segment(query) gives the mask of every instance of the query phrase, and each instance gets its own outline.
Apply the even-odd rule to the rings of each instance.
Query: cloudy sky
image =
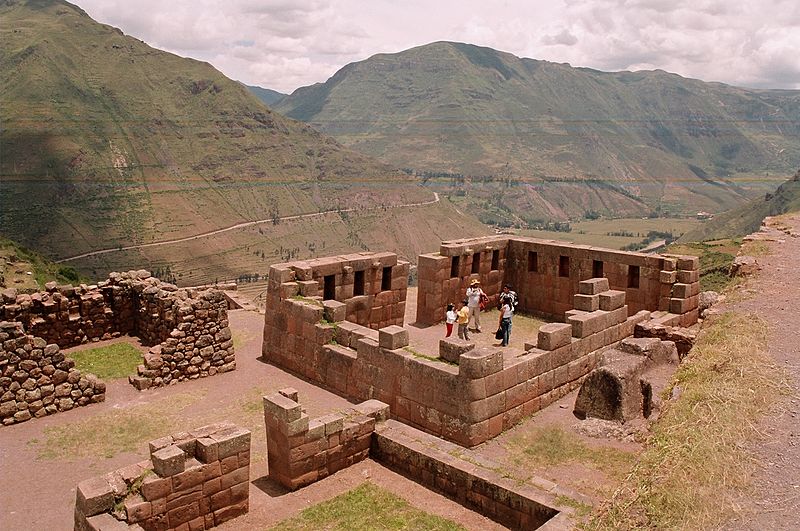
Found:
[[[520,56],[609,70],[662,69],[690,77],[751,87],[800,88],[800,0],[433,0],[226,0],[73,0],[97,20],[117,27],[155,47],[209,62],[229,77],[283,92],[325,80],[345,64],[384,52],[395,52],[438,40],[453,40],[487,46]]]

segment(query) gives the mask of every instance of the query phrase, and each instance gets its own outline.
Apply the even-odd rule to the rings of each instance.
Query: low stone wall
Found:
[[[288,298],[319,298],[332,308],[344,319],[375,329],[394,324],[403,325],[409,270],[409,262],[399,261],[396,254],[387,252],[380,253],[366,252],[360,253],[273,265],[270,269],[266,301],[266,307],[271,308]]]
[[[263,397],[265,422],[267,435],[269,477],[292,490],[307,485],[367,458],[376,421],[384,421],[388,416],[388,406],[375,400],[368,401],[342,413],[331,414],[311,420],[303,413],[295,389],[284,389],[275,394]]]
[[[20,322],[27,333],[64,348],[92,341],[110,339],[125,334],[138,336],[145,345],[154,346],[130,382],[138,389],[167,385],[173,381],[197,378],[235,369],[234,350],[227,318],[227,302],[223,293],[215,288],[181,288],[158,280],[143,270],[124,273],[111,273],[108,280],[89,286],[83,284],[77,287],[48,283],[45,291],[32,294],[20,294],[14,288],[2,291],[3,304],[0,308],[0,319]]]
[[[511,529],[571,529],[572,525],[568,518],[572,511],[567,507],[555,508],[557,500],[556,494],[565,494],[573,498],[583,499],[574,493],[555,492],[558,487],[545,480],[530,479],[538,485],[521,485],[516,481],[502,477],[495,471],[501,469],[500,463],[490,462],[466,450],[396,422],[390,420],[377,428],[373,440],[371,457],[400,472],[427,487],[439,492]]]
[[[375,399],[388,404],[394,417],[420,429],[466,446],[474,446],[500,434],[527,416],[545,407],[579,386],[583,377],[598,365],[600,349],[633,335],[635,325],[650,318],[650,312],[643,311],[629,317],[624,292],[612,292],[604,278],[585,288],[598,301],[603,298],[605,310],[575,311],[570,317],[571,323],[555,323],[541,328],[536,344],[527,344],[523,356],[501,348],[475,348],[473,344],[451,340],[441,342],[444,359],[455,349],[454,364],[422,356],[410,349],[408,331],[398,326],[389,326],[376,331],[347,321],[332,308],[323,306],[323,301],[312,299],[283,299],[266,313],[262,354],[264,359],[299,374],[353,400]]]
[[[77,488],[74,527],[76,531],[123,529],[165,530],[180,529],[204,530],[212,528],[248,512],[249,500],[250,431],[225,423],[202,427],[187,433],[182,433],[150,442],[150,459],[80,483]]]
[[[48,343],[42,338],[26,334],[21,323],[2,321],[0,325],[0,420],[3,425],[8,425],[94,403],[104,401],[106,385],[91,375],[82,375],[80,371],[74,368],[74,361],[64,355],[56,344]]]
[[[630,316],[642,310],[668,312],[682,316],[680,326],[689,326],[698,320],[699,260],[692,256],[661,255],[619,251],[533,238],[499,236],[443,242],[439,252],[419,256],[418,273],[417,323],[434,324],[443,320],[447,304],[462,300],[467,286],[472,279],[479,279],[493,303],[502,284],[509,283],[519,295],[519,310],[562,320],[566,312],[573,309],[573,296],[578,293],[579,283],[585,279],[600,277],[608,279],[611,289],[625,292]]]

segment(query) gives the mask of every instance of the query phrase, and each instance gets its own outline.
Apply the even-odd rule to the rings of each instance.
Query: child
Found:
[[[470,318],[470,312],[468,306],[468,300],[462,300],[462,306],[457,313],[458,331],[458,336],[460,339],[469,340],[469,336],[468,325]]]
[[[454,304],[450,303],[447,307],[446,316],[446,337],[450,337],[453,330],[453,326],[457,319],[457,315],[454,308]]]

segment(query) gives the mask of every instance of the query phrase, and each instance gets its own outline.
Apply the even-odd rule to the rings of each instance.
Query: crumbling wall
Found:
[[[499,348],[479,348],[455,339],[441,341],[443,355],[458,364],[431,359],[410,349],[408,330],[398,326],[388,326],[377,331],[346,321],[336,302],[311,298],[282,300],[266,313],[262,354],[264,359],[299,374],[342,395],[355,400],[375,399],[388,404],[394,417],[420,429],[466,446],[473,446],[496,436],[529,415],[557,400],[580,385],[581,379],[598,364],[599,349],[632,335],[635,325],[651,317],[646,310],[629,317],[624,292],[609,291],[607,279],[588,281],[585,291],[591,291],[598,302],[602,297],[605,310],[576,311],[571,322],[546,325],[540,329],[536,344],[526,344],[526,352],[520,356]],[[455,350],[458,356],[449,356]]]
[[[106,385],[91,374],[82,375],[80,370],[75,369],[73,360],[64,356],[57,344],[48,343],[42,338],[26,334],[21,323],[2,321],[0,325],[0,420],[3,425],[8,425],[94,403],[104,401]]]
[[[273,265],[270,269],[266,303],[267,309],[275,306],[282,300],[289,298],[311,298],[318,297],[327,302],[336,302],[347,320],[375,329],[394,324],[403,324],[409,269],[409,263],[398,260],[396,254],[387,252],[381,253],[360,253]]]
[[[71,286],[48,283],[44,291],[32,294],[23,294],[12,288],[2,291],[3,304],[0,308],[0,319],[20,322],[26,332],[62,348],[74,346],[92,341],[110,339],[126,334],[139,336],[144,344],[154,346],[130,381],[138,389],[167,385],[171,382],[202,377],[235,369],[235,357],[227,316],[227,302],[222,292],[212,288],[180,288],[151,276],[149,272],[142,270],[123,273],[111,273],[108,280],[92,285]]]
[[[228,423],[207,426],[149,442],[150,459],[80,483],[77,488],[74,527],[78,531],[134,528],[148,530],[209,529],[248,512],[249,498],[250,432]]]
[[[299,404],[297,391],[290,388],[263,398],[267,438],[269,477],[292,490],[307,485],[367,458],[376,422],[388,419],[388,406],[373,399],[341,413],[333,413],[310,421]]]
[[[466,287],[473,278],[479,279],[493,303],[502,284],[510,284],[519,295],[519,310],[562,320],[566,312],[574,308],[573,299],[582,280],[599,277],[608,279],[611,289],[625,292],[629,316],[643,310],[668,312],[677,315],[680,326],[689,326],[697,321],[699,285],[699,261],[696,257],[648,254],[610,250],[583,245],[576,245],[532,238],[499,236],[442,243],[439,253],[420,255],[418,267],[419,291],[417,302],[417,323],[433,324],[443,320],[447,304],[463,299]],[[481,254],[479,272],[474,274],[471,265],[476,252]],[[496,260],[483,258],[496,252]]]

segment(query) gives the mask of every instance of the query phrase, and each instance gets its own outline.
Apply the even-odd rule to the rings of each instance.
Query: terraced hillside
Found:
[[[785,175],[800,162],[800,91],[750,90],[691,79],[661,71],[610,73],[524,58],[478,46],[449,42],[438,42],[394,54],[380,54],[344,67],[326,82],[299,89],[278,102],[275,110],[309,123],[351,147],[399,167],[411,168],[428,181],[473,196],[472,205],[489,216],[506,211],[528,218],[563,219],[594,213],[621,215],[656,211],[691,215],[700,210],[721,211],[743,202],[752,189],[766,190],[778,185],[775,175]]]
[[[242,254],[256,243],[265,256],[291,250],[301,257],[339,233],[336,221],[322,225],[302,243],[274,236],[280,217],[331,210],[356,209],[345,217],[352,223],[360,219],[359,210],[431,201],[434,195],[407,176],[350,149],[305,125],[272,112],[242,85],[227,78],[210,65],[157,50],[111,27],[96,23],[77,6],[58,0],[4,1],[0,5],[0,106],[4,118],[0,139],[0,176],[3,190],[0,196],[0,233],[57,259],[96,250],[184,238],[251,220],[275,219],[248,236],[217,238],[210,248],[206,239],[141,252],[136,262],[127,262],[123,253],[71,264],[86,272],[101,275],[109,268],[170,266],[173,272],[198,271],[186,264],[209,251],[236,256],[230,245],[241,247]],[[441,235],[417,234],[414,244],[435,248],[439,237],[481,233],[484,229],[473,219],[457,223],[449,220],[459,215],[445,204],[442,216],[431,218]],[[363,239],[377,242],[387,222],[379,220],[339,247],[354,251],[364,247]],[[235,277],[245,269],[234,262],[214,271],[214,276]]]

